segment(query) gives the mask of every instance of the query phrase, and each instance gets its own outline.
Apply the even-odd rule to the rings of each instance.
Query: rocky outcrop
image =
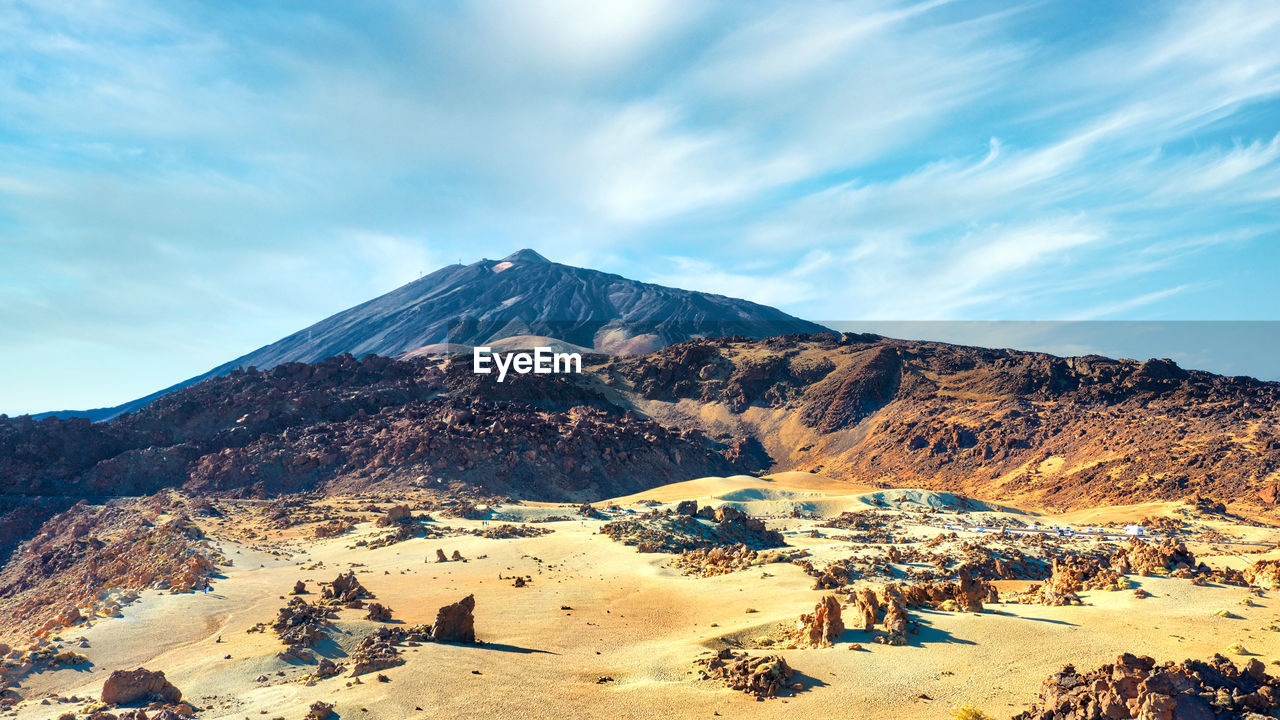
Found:
[[[353,570],[340,575],[322,591],[322,598],[330,603],[343,605],[349,607],[362,607],[362,599],[371,599],[375,596],[360,584]]]
[[[883,624],[883,636],[875,638],[878,641],[882,641],[890,645],[902,645],[906,643],[906,636],[908,628],[908,620],[905,604],[899,596],[890,594],[885,597],[885,614]]]
[[[1243,571],[1243,576],[1249,584],[1266,589],[1273,589],[1280,588],[1280,561],[1264,559],[1255,561]]]
[[[719,680],[732,689],[762,698],[774,697],[790,689],[796,689],[791,682],[795,673],[783,657],[775,655],[754,657],[744,653],[737,653],[725,648],[708,658],[696,661],[701,679]]]
[[[797,623],[797,627],[790,646],[797,648],[819,648],[830,647],[839,640],[845,629],[841,616],[842,608],[838,599],[833,595],[827,595],[816,605],[813,613],[801,615]]]
[[[639,552],[657,552],[678,553],[696,549],[740,545],[753,550],[759,550],[784,546],[785,542],[781,534],[767,529],[763,521],[749,517],[735,508],[727,506],[716,508],[705,505],[690,515],[687,505],[683,511],[673,512],[669,510],[655,511],[638,516],[614,521],[603,526],[599,532],[620,543],[636,546]]]
[[[438,642],[463,643],[476,643],[473,612],[475,605],[474,595],[468,595],[459,602],[440,608],[431,627],[431,640]]]
[[[789,549],[757,551],[741,543],[732,545],[688,550],[681,553],[673,560],[672,565],[686,574],[708,577],[726,574],[773,562],[790,562],[807,555],[807,551]]]
[[[157,505],[170,510],[166,496],[145,499],[118,500],[96,508],[82,502],[47,522],[38,536],[26,543],[0,571],[0,637],[45,637],[59,629],[101,615],[114,616],[143,589],[164,590],[175,594],[204,588],[224,558],[204,537],[197,525],[180,513],[167,522],[155,523],[147,518]]]
[[[369,604],[367,613],[365,617],[366,619],[377,622],[391,622],[393,618],[391,609],[377,602]]]
[[[299,597],[293,597],[287,605],[279,610],[272,627],[281,641],[287,648],[286,655],[293,657],[301,656],[301,649],[313,647],[323,639],[330,619],[335,613],[330,607],[318,603],[312,604]]]
[[[131,671],[121,670],[114,671],[105,681],[101,697],[103,703],[113,706],[130,705],[145,702],[158,701],[168,703],[176,703],[182,700],[182,692],[166,679],[162,671],[150,671],[144,668],[139,668]]]
[[[865,631],[873,631],[877,622],[881,606],[875,591],[868,587],[862,587],[853,595],[858,616],[859,628]]]
[[[1268,675],[1262,662],[1255,658],[1249,659],[1242,670],[1222,655],[1215,655],[1209,661],[1187,660],[1177,664],[1170,662],[1157,665],[1151,657],[1139,657],[1125,653],[1114,663],[1083,674],[1070,665],[1046,679],[1041,688],[1040,701],[1036,706],[1015,716],[1012,720],[1076,720],[1083,718],[1162,720],[1209,720],[1213,718],[1273,717],[1280,693],[1277,679]]]
[[[375,524],[379,527],[388,527],[393,525],[402,524],[412,521],[413,517],[411,510],[407,505],[396,505],[386,511],[382,516],[378,518]]]
[[[1184,543],[1167,538],[1156,544],[1147,543],[1135,538],[1131,538],[1127,546],[1116,554],[1111,561],[1111,567],[1121,574],[1153,575],[1159,572],[1175,572],[1193,573],[1197,568],[1196,558],[1189,552]]]

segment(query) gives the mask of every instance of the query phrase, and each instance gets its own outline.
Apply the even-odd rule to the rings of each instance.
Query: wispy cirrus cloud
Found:
[[[1149,6],[872,1],[787,3],[483,1],[438,5],[174,6],[150,0],[110,0],[98,3],[17,2],[0,11],[0,319],[12,357],[96,355],[112,371],[110,387],[69,360],[37,371],[21,360],[0,361],[10,410],[119,402],[198,372],[415,277],[430,263],[469,261],[531,245],[551,257],[656,281],[743,296],[821,320],[891,318],[1271,317],[1279,219],[1280,9],[1268,2],[1198,2]]]

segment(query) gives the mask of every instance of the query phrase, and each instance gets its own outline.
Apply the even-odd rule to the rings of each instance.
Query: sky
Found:
[[[102,0],[28,2],[0,2],[0,413],[116,405],[185,379],[449,263],[501,257],[527,246],[554,260],[675,286],[745,297],[817,321],[1280,321],[1280,4],[1273,2],[758,2],[527,0],[516,2],[265,3]]]

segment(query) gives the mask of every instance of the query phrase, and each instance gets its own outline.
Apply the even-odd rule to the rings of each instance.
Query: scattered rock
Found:
[[[1070,665],[1046,679],[1041,688],[1039,704],[1015,716],[1012,720],[1075,720],[1079,718],[1139,718],[1154,720],[1208,720],[1212,718],[1248,718],[1274,715],[1280,695],[1280,682],[1265,673],[1265,666],[1255,658],[1248,661],[1242,671],[1222,655],[1215,655],[1208,661],[1186,660],[1178,664],[1167,662],[1158,666],[1151,657],[1139,657],[1126,653],[1113,664],[1082,674]]]
[[[389,608],[379,603],[371,603],[368,607],[368,611],[366,615],[366,619],[378,622],[392,622],[392,610]]]
[[[777,655],[753,657],[744,652],[736,653],[728,649],[724,649],[708,658],[698,661],[701,679],[718,679],[733,689],[761,698],[774,697],[787,688],[794,673],[783,657]]]

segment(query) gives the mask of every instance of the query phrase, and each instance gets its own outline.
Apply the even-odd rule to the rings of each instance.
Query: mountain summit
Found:
[[[684,290],[630,280],[618,275],[553,262],[531,249],[522,249],[500,260],[484,259],[471,265],[449,265],[379,297],[339,313],[173,387],[118,407],[57,415],[64,417],[76,415],[101,420],[138,409],[168,392],[245,366],[266,369],[288,362],[312,362],[340,354],[398,356],[453,350],[508,341],[502,345],[565,343],[584,350],[617,355],[639,354],[696,337],[745,336],[755,338],[787,334],[824,332],[828,329],[763,305],[719,295]]]

